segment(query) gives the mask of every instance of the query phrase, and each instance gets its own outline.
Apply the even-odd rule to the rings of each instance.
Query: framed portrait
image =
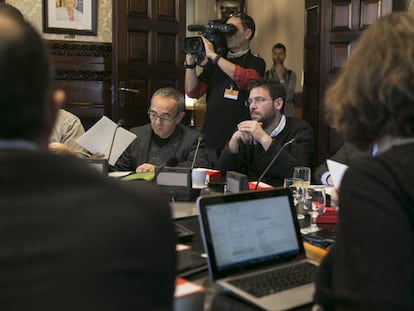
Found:
[[[97,0],[43,0],[43,33],[51,33],[79,35],[97,35]]]

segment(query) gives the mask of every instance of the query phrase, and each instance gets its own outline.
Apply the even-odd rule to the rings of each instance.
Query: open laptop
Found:
[[[266,310],[284,310],[312,302],[312,298],[314,289],[313,280],[318,264],[307,261],[299,226],[290,190],[286,188],[277,188],[269,190],[240,192],[238,193],[199,197],[196,202],[199,214],[200,225],[205,249],[208,256],[208,266],[211,278],[215,281],[218,286]],[[269,277],[274,276],[276,281],[282,283],[277,289],[268,290],[260,288],[267,282],[262,280],[252,280],[258,277]],[[289,284],[282,284],[295,274],[285,269],[295,269],[299,267],[304,268],[297,275],[308,278],[302,286],[295,281]],[[273,274],[280,274],[283,269],[283,276]]]

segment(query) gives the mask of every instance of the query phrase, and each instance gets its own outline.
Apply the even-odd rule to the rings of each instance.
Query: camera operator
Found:
[[[226,36],[226,40],[228,51],[225,57],[215,51],[213,43],[202,36],[206,58],[208,59],[201,74],[197,77],[196,64],[205,63],[205,60],[196,59],[201,55],[186,53],[185,90],[187,95],[191,98],[198,98],[206,93],[206,111],[202,130],[205,138],[207,155],[210,161],[214,163],[235,130],[238,123],[243,120],[250,119],[249,109],[244,104],[248,96],[247,85],[250,80],[264,76],[265,64],[263,59],[252,54],[248,45],[255,32],[255,24],[253,19],[245,14],[230,15],[225,23],[234,25],[238,30],[233,34]]]

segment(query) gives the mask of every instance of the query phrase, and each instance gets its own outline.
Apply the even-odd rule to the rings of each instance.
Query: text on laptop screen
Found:
[[[264,261],[272,258],[276,258],[282,255],[295,254],[299,252],[299,246],[294,224],[292,218],[288,196],[282,196],[280,197],[270,197],[257,200],[250,200],[239,202],[230,202],[217,204],[207,207],[207,216],[211,233],[211,238],[218,270],[230,268],[234,265],[238,265],[242,263],[252,263]]]

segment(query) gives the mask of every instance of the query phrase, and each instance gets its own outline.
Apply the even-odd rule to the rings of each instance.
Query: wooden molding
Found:
[[[58,80],[78,80],[99,81],[111,81],[112,79],[112,72],[110,71],[85,71],[63,70],[58,70],[58,68],[55,72],[55,79]]]
[[[95,43],[79,42],[69,41],[49,40],[47,42],[50,49],[51,55],[58,56],[68,56],[89,57],[93,57],[112,58],[112,43]]]

